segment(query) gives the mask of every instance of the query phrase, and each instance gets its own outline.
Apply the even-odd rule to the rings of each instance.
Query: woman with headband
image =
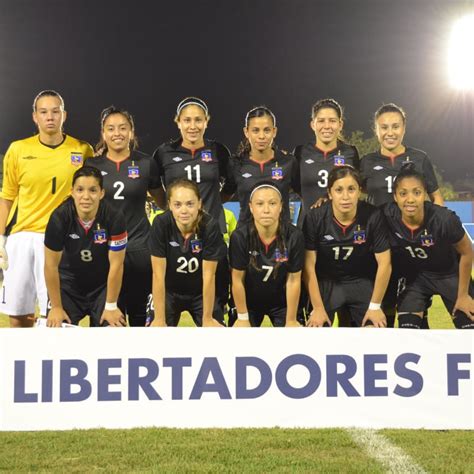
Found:
[[[299,173],[302,201],[302,209],[299,216],[298,222],[302,225],[304,213],[308,210],[322,198],[327,199],[327,189],[329,172],[336,166],[351,165],[358,170],[359,166],[359,156],[356,147],[346,144],[343,140],[342,132],[344,120],[342,107],[336,100],[330,98],[317,101],[312,108],[310,126],[314,133],[315,140],[296,147],[294,153],[299,166]]]
[[[251,218],[236,229],[231,237],[229,250],[232,270],[232,292],[237,310],[237,320],[234,326],[238,327],[253,326],[260,326],[265,315],[269,316],[273,326],[299,326],[296,317],[301,285],[301,274],[304,263],[304,239],[301,231],[282,218],[283,205],[281,191],[271,182],[265,181],[254,186],[250,193],[249,204]]]
[[[237,187],[237,193],[240,206],[239,224],[245,222],[251,218],[251,212],[249,206],[249,202],[251,191],[256,185],[264,181],[269,181],[278,189],[282,196],[282,219],[286,222],[290,220],[289,203],[290,188],[298,192],[298,181],[296,161],[292,154],[277,149],[273,142],[277,133],[276,120],[275,116],[271,110],[265,106],[259,106],[250,110],[245,117],[245,126],[243,130],[245,138],[240,144],[236,154],[232,160],[232,168],[233,178]]]
[[[100,170],[103,176],[105,193],[105,200],[115,208],[121,210],[125,217],[129,240],[125,260],[123,282],[118,304],[122,312],[128,316],[130,326],[144,326],[146,321],[146,310],[147,300],[151,292],[152,269],[148,241],[150,225],[146,215],[146,205],[147,191],[157,199],[160,185],[156,164],[149,156],[137,151],[137,143],[133,117],[125,110],[111,106],[103,110],[101,117],[101,136],[96,148],[98,156],[90,160],[88,164]]]
[[[386,290],[391,272],[390,248],[383,213],[374,206],[359,200],[361,192],[359,174],[355,169],[348,165],[333,168],[328,177],[328,192],[329,200],[317,208],[310,209],[306,216],[303,229],[306,249],[304,277],[310,298],[312,309],[307,325],[317,327],[332,325],[334,313],[342,308],[347,309],[355,325],[366,326],[387,327],[386,317],[381,309],[381,302]]]
[[[204,135],[210,119],[208,108],[204,100],[194,97],[187,97],[178,104],[174,120],[180,132],[180,138],[162,144],[154,153],[153,157],[158,166],[160,177],[165,189],[176,179],[181,178],[192,180],[197,184],[201,194],[204,210],[210,214],[219,224],[222,233],[226,234],[226,226],[222,202],[228,200],[235,191],[235,187],[229,179],[228,168],[230,153],[225,146],[213,140],[207,139]],[[162,203],[166,202],[163,194]]]

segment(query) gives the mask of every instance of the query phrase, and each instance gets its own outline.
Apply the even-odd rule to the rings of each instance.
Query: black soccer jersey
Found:
[[[166,270],[165,283],[166,291],[183,295],[197,295],[202,294],[202,260],[219,261],[226,258],[227,250],[222,234],[216,221],[208,214],[203,214],[200,233],[194,235],[187,239],[182,236],[170,211],[166,211],[155,218],[152,225],[150,240],[151,256],[166,258]]]
[[[154,153],[153,157],[158,167],[159,174],[165,188],[178,178],[186,178],[197,183],[200,191],[204,209],[219,223],[222,233],[226,233],[225,219],[220,194],[221,188],[227,194],[232,195],[235,191],[235,186],[229,173],[229,150],[223,145],[212,140],[205,139],[204,147],[194,150],[187,149],[182,146],[182,140],[178,139],[161,145]]]
[[[322,279],[351,280],[358,278],[366,278],[374,280],[377,266],[374,254],[384,252],[390,248],[388,240],[386,225],[383,214],[380,210],[365,202],[359,201],[355,220],[352,224],[344,226],[337,221],[334,216],[331,202],[327,201],[319,208],[311,209],[306,216],[303,228],[306,249],[317,251],[316,270],[317,276]]]
[[[69,198],[54,211],[48,223],[45,234],[45,246],[53,251],[63,252],[59,268],[61,285],[66,284],[79,291],[89,292],[102,285],[106,284],[109,270],[109,263],[108,252],[123,250],[127,244],[127,234],[124,216],[121,212],[114,209],[102,199],[95,220],[90,228],[85,229],[78,218],[73,200]]]
[[[293,155],[287,153],[279,150],[275,150],[274,158],[266,162],[262,163],[257,162],[250,159],[248,154],[244,154],[242,157],[232,156],[231,163],[233,178],[237,186],[237,193],[240,206],[239,223],[247,221],[251,215],[249,207],[249,202],[251,191],[256,184],[265,181],[271,181],[279,190],[282,195],[283,201],[283,217],[286,221],[290,219],[289,205],[289,199],[290,189],[298,190],[298,173],[296,161]]]
[[[114,162],[105,155],[89,159],[87,164],[100,170],[104,178],[105,200],[115,208],[120,210],[124,214],[127,226],[129,243],[127,249],[129,251],[148,248],[148,240],[150,225],[146,215],[145,206],[147,191],[161,186],[156,165],[150,157],[140,152],[133,151],[130,157],[120,162]]]
[[[393,191],[395,178],[400,171],[404,162],[410,161],[414,163],[417,171],[423,174],[426,181],[428,193],[432,193],[439,188],[433,167],[426,153],[418,149],[407,147],[405,152],[392,158],[382,155],[379,151],[367,155],[362,158],[360,165],[360,169],[364,187],[368,195],[367,200],[374,205],[379,206],[393,201]]]
[[[246,270],[245,279],[246,298],[249,309],[269,309],[279,307],[286,307],[286,282],[288,273],[295,273],[303,270],[304,260],[304,238],[301,230],[289,224],[286,228],[284,239],[285,249],[278,249],[275,240],[269,245],[260,242],[258,251],[254,249],[257,269],[250,262],[250,245],[249,240],[250,224],[246,223],[235,230],[231,237],[229,252],[231,267],[237,270]]]
[[[389,238],[392,249],[393,260],[396,271],[401,275],[423,272],[442,274],[457,274],[459,259],[453,245],[459,242],[464,237],[465,232],[461,222],[457,215],[448,209],[426,201],[424,205],[424,222],[417,230],[410,230],[402,221],[401,211],[395,202],[385,205],[383,209],[389,229]]]
[[[346,144],[342,142],[338,142],[337,147],[330,151],[326,152],[322,151],[313,143],[297,146],[294,151],[295,156],[299,167],[299,173],[302,201],[305,209],[310,209],[311,205],[321,197],[327,197],[327,193],[328,177],[330,172],[334,167],[346,165],[352,165],[354,168],[359,169],[359,156],[356,147]]]

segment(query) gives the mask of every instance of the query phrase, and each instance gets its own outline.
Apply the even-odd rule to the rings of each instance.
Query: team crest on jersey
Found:
[[[288,260],[288,252],[286,248],[285,248],[283,252],[280,252],[279,248],[275,249],[274,260],[281,263],[283,262],[287,262]]]
[[[279,180],[283,179],[283,172],[282,168],[278,166],[278,163],[276,166],[271,169],[271,178],[275,180]]]
[[[93,233],[94,243],[97,244],[102,244],[107,243],[107,236],[106,231],[105,229],[97,228],[98,229],[94,229]]]
[[[83,158],[82,153],[75,152],[71,152],[71,164],[78,167],[82,165],[83,163]]]
[[[434,241],[432,236],[430,233],[429,235],[427,231],[426,228],[424,232],[420,237],[421,241],[421,245],[424,247],[430,247],[434,245]]]
[[[353,242],[358,245],[366,242],[366,235],[365,230],[360,228],[360,226],[357,226],[357,228],[354,232],[354,237]]]
[[[211,150],[206,150],[201,152],[201,161],[208,162],[209,162],[213,161],[212,154]]]
[[[202,240],[200,239],[196,239],[191,241],[191,249],[192,253],[200,253],[202,250]]]
[[[138,166],[129,166],[128,169],[128,178],[132,179],[136,179],[140,177],[140,173],[139,168]]]
[[[334,157],[334,166],[344,166],[345,164],[345,157],[342,155],[339,154]]]

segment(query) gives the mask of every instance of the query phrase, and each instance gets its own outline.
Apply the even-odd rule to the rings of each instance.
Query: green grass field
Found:
[[[474,458],[472,451],[474,431],[383,430],[376,432],[394,448],[411,457],[409,467],[397,460],[397,451],[388,454],[376,445],[371,448],[359,445],[349,430],[337,429],[275,429],[194,429],[75,430],[63,432],[1,432],[2,446],[0,458],[0,471],[11,472],[98,472],[325,472],[377,473],[397,472],[474,473]],[[451,321],[439,297],[435,297],[429,318],[431,328],[453,328]],[[184,315],[179,326],[193,326],[190,315]],[[8,327],[8,318],[0,314],[0,327]],[[374,452],[380,453],[378,459]]]

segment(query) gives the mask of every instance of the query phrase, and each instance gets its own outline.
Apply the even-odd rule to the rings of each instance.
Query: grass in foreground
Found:
[[[3,452],[0,461],[0,470],[13,471],[84,472],[102,470],[109,472],[153,471],[180,472],[358,472],[380,473],[386,471],[378,462],[370,458],[352,440],[348,431],[334,429],[316,430],[302,429],[274,429],[183,430],[161,429],[109,430],[80,430],[65,432],[22,432],[2,434]],[[429,472],[469,473],[474,471],[473,457],[470,452],[474,434],[467,431],[384,430],[380,432],[412,456],[413,460]]]

